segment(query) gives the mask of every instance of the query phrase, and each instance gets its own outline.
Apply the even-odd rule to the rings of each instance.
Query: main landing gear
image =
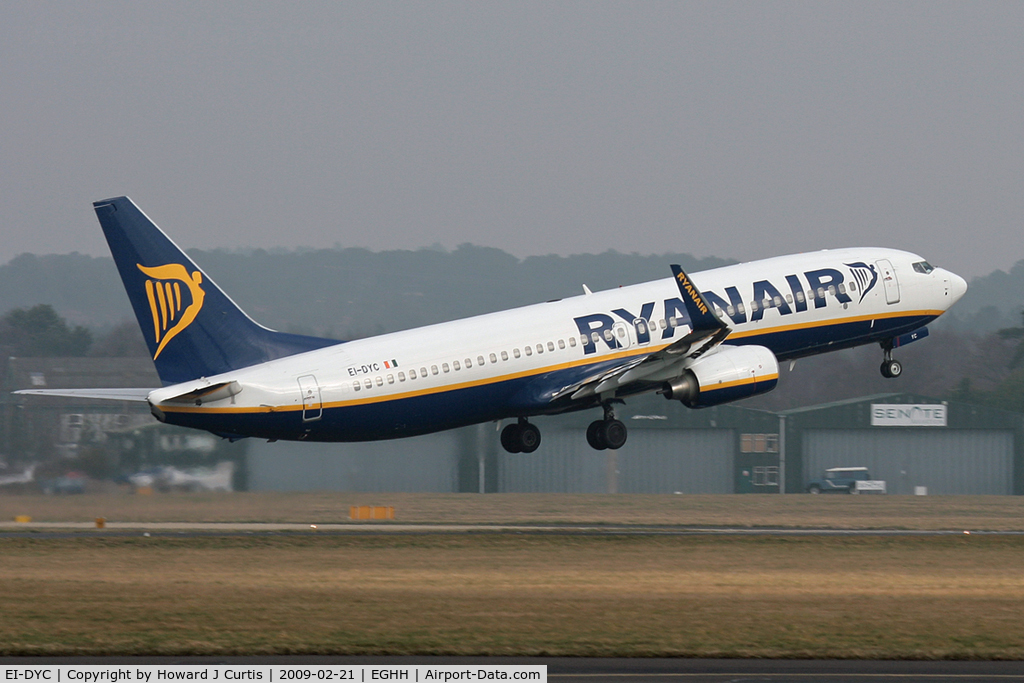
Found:
[[[586,438],[590,446],[597,450],[616,450],[622,447],[627,439],[627,427],[614,417],[614,410],[609,402],[602,405],[604,412],[604,418],[593,422],[588,426]],[[501,445],[508,453],[531,453],[537,450],[541,441],[540,430],[521,416],[516,423],[509,424],[502,429],[500,436]]]
[[[880,371],[883,377],[888,378],[895,378],[900,376],[903,370],[900,362],[892,358],[892,340],[881,344],[884,354],[884,359],[880,367]]]
[[[524,418],[519,418],[517,423],[509,424],[501,432],[500,439],[502,447],[509,453],[531,453],[537,450],[541,441],[541,435],[539,429]]]
[[[603,450],[607,449],[616,450],[622,447],[627,439],[627,430],[625,425],[614,417],[614,410],[610,403],[603,404],[604,412],[604,418],[591,423],[587,430],[587,440],[589,445],[596,450]]]

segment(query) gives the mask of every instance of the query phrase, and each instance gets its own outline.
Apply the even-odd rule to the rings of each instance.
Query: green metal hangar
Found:
[[[596,451],[586,444],[587,425],[595,418],[591,410],[538,420],[544,435],[539,451],[529,454],[512,454],[496,450],[492,467],[495,471],[494,492],[645,493],[720,494],[738,492],[778,493],[780,486],[779,419],[777,414],[728,404],[694,411],[658,396],[642,396],[616,407],[616,415],[630,428],[627,443],[619,450]]]
[[[930,495],[972,494],[1024,495],[1024,415],[992,408],[907,394],[883,394],[778,413],[784,447],[780,459],[786,493],[803,492],[810,481],[820,478],[828,468],[864,466],[868,468],[872,479],[886,481],[887,492],[891,494],[926,493]]]
[[[585,432],[594,415],[589,411],[539,419],[543,434],[541,449],[531,454],[509,454],[500,449],[494,423],[407,439],[363,444],[315,444],[248,440],[248,469],[250,490],[410,491],[504,493],[659,493],[664,494],[803,493],[810,482],[832,467],[868,467],[872,480],[884,480],[889,494],[914,494],[923,488],[929,494],[1024,494],[1024,416],[1016,413],[905,394],[885,394],[777,413],[730,405],[691,411],[657,396],[637,397],[615,411],[630,429],[627,444],[618,451],[595,451],[586,444]]]

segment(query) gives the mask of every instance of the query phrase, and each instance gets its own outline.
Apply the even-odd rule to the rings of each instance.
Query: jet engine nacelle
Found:
[[[669,399],[679,400],[689,408],[707,407],[764,393],[774,389],[778,380],[779,369],[777,359],[769,349],[762,346],[723,346],[715,353],[699,358],[681,376],[667,382],[661,393]]]

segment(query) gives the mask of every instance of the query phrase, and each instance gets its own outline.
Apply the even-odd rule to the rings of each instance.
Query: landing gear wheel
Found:
[[[604,442],[609,449],[616,450],[620,449],[625,443],[627,439],[627,430],[625,425],[620,421],[613,419],[603,422],[601,432]]]
[[[510,453],[517,453],[522,452],[522,446],[520,442],[520,424],[508,424],[502,431],[500,437],[500,441],[503,448]]]
[[[524,423],[519,425],[519,445],[522,453],[531,453],[537,450],[541,441],[541,435],[539,430],[535,425],[528,423]]]
[[[815,485],[813,485],[808,488],[808,493],[816,495],[821,493],[821,488]]]
[[[888,378],[894,378],[899,377],[902,373],[902,366],[900,362],[896,360],[891,359],[883,361],[880,370],[883,377]]]
[[[900,362],[892,359],[893,341],[889,340],[880,344],[884,353],[884,360],[880,367],[880,371],[883,377],[888,378],[894,378],[899,377],[902,373],[902,366]]]
[[[607,444],[604,440],[603,433],[603,429],[605,422],[602,420],[596,420],[589,425],[586,433],[588,443],[594,450],[604,450],[608,448]]]
[[[500,438],[502,447],[509,453],[531,453],[537,450],[541,441],[540,429],[522,419],[517,423],[509,424],[502,430]]]

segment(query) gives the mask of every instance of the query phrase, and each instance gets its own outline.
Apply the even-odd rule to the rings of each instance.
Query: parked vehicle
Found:
[[[871,477],[866,467],[838,467],[825,470],[822,479],[813,480],[806,486],[806,491],[811,494],[828,493],[841,493],[854,494],[858,493],[857,482],[864,481],[870,481]]]

